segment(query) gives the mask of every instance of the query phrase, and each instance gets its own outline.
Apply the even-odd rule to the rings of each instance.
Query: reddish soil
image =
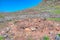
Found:
[[[44,19],[36,18],[26,18],[28,19],[24,19],[18,20],[14,22],[9,22],[8,25],[9,27],[10,25],[11,29],[9,33],[14,33],[14,38],[13,36],[14,40],[28,40],[28,38],[32,38],[32,40],[41,40],[39,39],[43,40],[42,39],[45,35],[49,36],[50,40],[56,40],[54,39],[56,34],[60,33],[60,22],[49,21]]]

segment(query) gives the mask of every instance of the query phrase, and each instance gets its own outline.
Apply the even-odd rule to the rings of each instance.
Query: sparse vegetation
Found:
[[[4,37],[0,36],[0,40],[4,40]]]
[[[60,9],[55,9],[57,10],[52,10],[50,11],[51,13],[60,14]]]
[[[60,8],[60,5],[56,5],[58,6],[55,6],[55,8]]]
[[[32,36],[28,36],[27,39],[28,40],[33,40]]]
[[[0,14],[0,18],[4,18],[4,15]]]
[[[56,34],[59,36],[60,38],[60,34]]]
[[[33,40],[30,36],[27,40]]]
[[[47,18],[47,20],[58,21],[60,21],[60,18]]]
[[[44,40],[50,40],[48,36],[44,36],[43,39]]]

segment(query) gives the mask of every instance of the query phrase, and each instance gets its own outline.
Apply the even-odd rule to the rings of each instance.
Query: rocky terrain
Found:
[[[1,35],[2,37],[1,37],[0,38],[1,39],[1,40],[56,40],[60,40],[60,24],[60,19],[56,19],[58,20],[59,20],[59,21],[53,20],[48,20],[48,18],[52,18],[52,19],[56,18],[60,18],[60,10],[59,12],[60,8],[60,0],[55,1],[57,0],[54,1],[50,1],[46,0],[44,1],[40,4],[38,4],[38,6],[27,9],[26,10],[18,11],[10,13],[6,13],[2,14],[4,13],[0,14],[0,37]],[[1,38],[2,38],[3,37],[4,38],[2,39]]]
[[[7,23],[7,27],[3,29],[5,29],[0,32],[0,34],[5,38],[5,40],[43,40],[43,38],[44,36],[48,36],[49,38],[48,40],[56,40],[59,39],[60,40],[59,38],[57,38],[57,34],[60,34],[60,22],[55,22],[55,21],[49,21],[45,19],[41,19],[41,18],[26,18],[26,19],[17,20],[13,22],[9,22]],[[56,37],[56,38],[55,37]],[[57,38],[57,39],[56,38]],[[45,39],[44,40],[45,40]]]

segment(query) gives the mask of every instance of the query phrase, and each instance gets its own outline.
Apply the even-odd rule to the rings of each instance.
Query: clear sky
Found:
[[[35,6],[43,0],[0,0],[0,12],[13,12],[19,10],[21,10],[32,7],[33,6]]]

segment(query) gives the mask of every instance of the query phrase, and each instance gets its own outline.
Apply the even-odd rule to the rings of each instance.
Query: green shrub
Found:
[[[60,38],[60,34],[56,34],[59,36]]]
[[[50,40],[48,36],[44,36],[43,39],[44,40]]]
[[[4,40],[4,37],[2,36],[0,36],[0,40]]]

